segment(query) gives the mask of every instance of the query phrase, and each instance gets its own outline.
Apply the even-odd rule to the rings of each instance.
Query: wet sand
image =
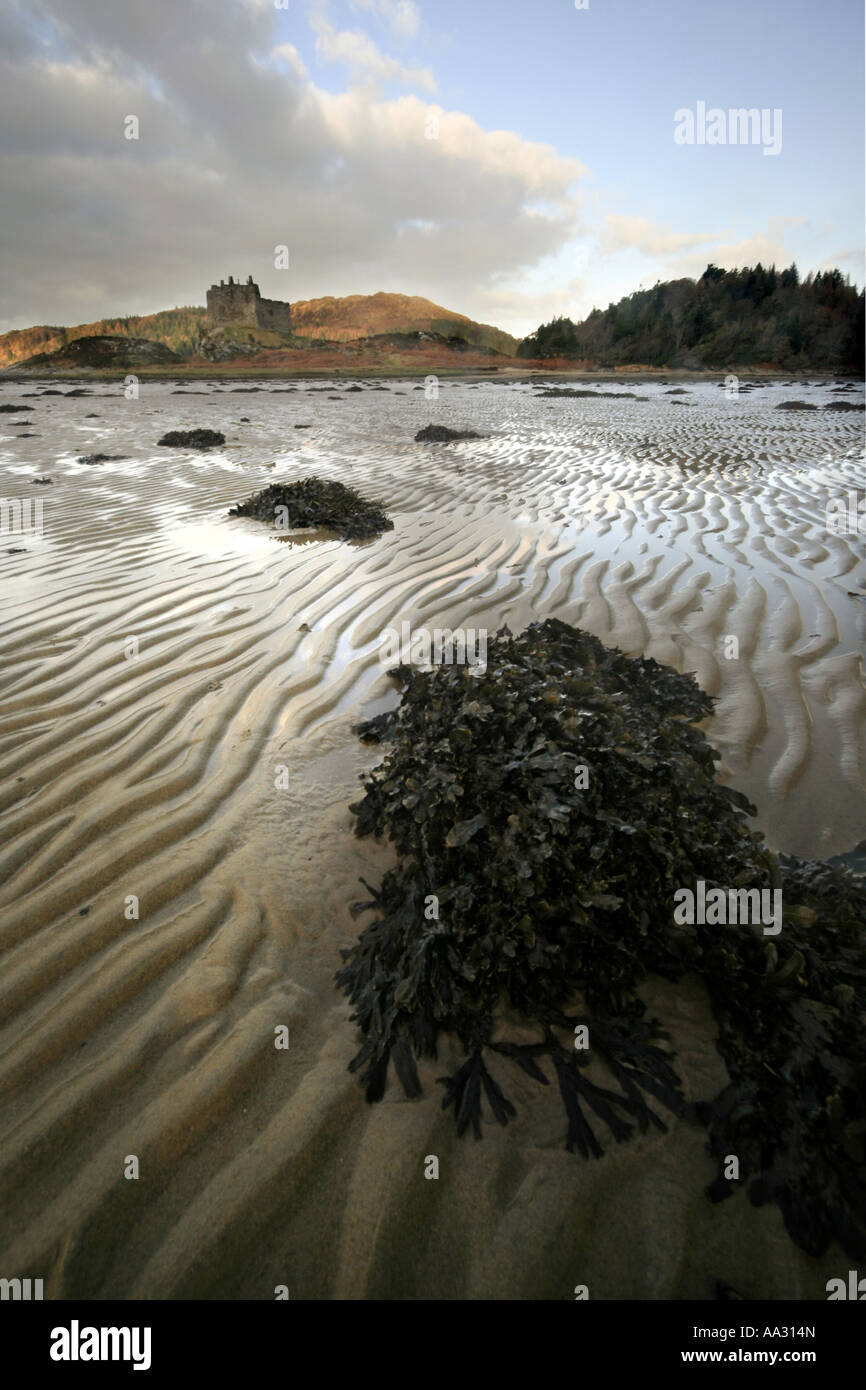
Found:
[[[0,538],[4,624],[0,638],[0,1095],[0,1272],[45,1279],[46,1298],[271,1298],[286,1283],[292,1298],[570,1298],[579,1283],[595,1298],[713,1298],[717,1278],[754,1297],[824,1298],[826,1279],[845,1274],[851,1261],[838,1250],[814,1261],[791,1245],[776,1208],[753,1210],[743,1193],[714,1208],[702,1193],[715,1174],[701,1131],[680,1123],[587,1161],[565,1152],[558,1098],[511,1082],[519,1117],[505,1130],[487,1121],[483,1143],[457,1139],[452,1115],[438,1109],[446,1058],[424,1070],[425,1096],[409,1103],[394,1084],[374,1108],[346,1069],[357,1039],[332,975],[363,924],[347,908],[392,860],[390,848],[354,838],[348,804],[381,752],[358,742],[350,726],[396,699],[377,658],[385,627],[512,627],[554,615],[624,649],[692,672],[718,702],[707,733],[723,754],[721,774],[751,796],[772,847],[816,858],[846,852],[864,835],[864,537],[828,533],[827,501],[863,489],[863,414],[775,411],[780,400],[862,400],[862,390],[834,396],[831,384],[765,385],[733,402],[714,383],[628,384],[641,400],[537,398],[537,384],[444,384],[433,402],[409,379],[350,394],[343,383],[180,384],[144,382],[138,402],[103,382],[81,397],[44,396],[38,383],[2,383],[0,400],[34,406],[33,413],[0,415],[0,494],[43,502],[42,534]],[[313,474],[345,482],[384,505],[396,530],[363,545],[301,534],[285,539],[227,509],[267,483]],[[710,1010],[698,985],[651,982],[643,992],[671,1031],[689,1096],[710,1096],[725,1082]],[[227,445],[203,454],[155,446],[167,429],[222,429]],[[479,430],[487,438],[450,445],[416,445],[413,434],[429,422]],[[98,452],[128,457],[88,467],[75,459]],[[277,1026],[290,1027],[289,1051],[274,1049]],[[429,1154],[439,1157],[439,1181],[423,1178]],[[139,1158],[139,1179],[123,1177],[128,1155]]]

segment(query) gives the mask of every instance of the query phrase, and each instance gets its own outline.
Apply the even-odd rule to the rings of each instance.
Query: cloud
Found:
[[[770,218],[764,230],[734,241],[727,230],[693,234],[673,232],[670,227],[639,216],[608,216],[603,219],[599,243],[601,254],[609,255],[628,250],[644,255],[667,278],[700,276],[709,262],[727,270],[757,263],[788,265],[795,257],[785,243],[786,228],[802,225],[806,219],[801,216],[781,216]]]
[[[524,291],[502,287],[480,290],[476,296],[477,314],[481,321],[497,325],[520,337],[526,336],[528,332],[558,316],[570,317],[575,321],[585,315],[576,307],[584,302],[590,282],[578,277],[573,278],[551,290],[532,289]]]
[[[368,13],[384,21],[396,38],[414,38],[418,32],[420,21],[420,12],[417,4],[410,0],[350,0],[352,9],[358,12]]]
[[[627,248],[637,250],[649,256],[668,256],[680,253],[685,249],[709,242],[712,238],[705,234],[681,234],[672,232],[667,225],[663,226],[641,216],[619,216],[609,215],[604,218],[601,240],[602,251],[614,251]]]
[[[348,67],[354,80],[380,82],[395,81],[433,93],[437,86],[434,76],[428,69],[408,68],[397,60],[383,54],[369,37],[359,31],[336,31],[321,14],[314,13],[309,20],[316,33],[316,50],[319,55],[331,61],[343,63]]]
[[[822,263],[820,269],[827,270],[834,268],[842,269],[846,266],[852,266],[857,283],[863,284],[864,278],[864,257],[866,253],[863,246],[852,249],[843,249],[833,253],[829,259]]]
[[[369,102],[362,93],[350,92],[338,95],[320,94],[321,109],[331,131],[344,148],[360,155],[370,142],[389,149],[393,155],[408,154],[416,166],[420,159],[433,176],[436,198],[454,202],[435,173],[446,168],[457,178],[468,168],[488,178],[511,196],[518,187],[529,202],[553,202],[565,209],[573,204],[572,186],[588,171],[578,160],[560,156],[551,146],[528,141],[509,131],[487,131],[467,115],[424,104],[413,95],[387,102]],[[430,117],[436,117],[436,135],[431,139],[428,134]],[[471,204],[466,210],[468,217],[481,209]]]
[[[765,230],[735,242],[720,243],[714,247],[712,261],[724,269],[731,269],[745,265],[753,265],[760,262],[766,266],[772,264],[779,266],[788,265],[794,258],[784,243],[785,227],[802,225],[806,219],[800,216],[770,218]]]
[[[304,79],[308,77],[307,69],[296,47],[290,43],[283,43],[272,49],[270,55],[271,59],[277,59],[287,64],[297,77]]]
[[[519,285],[534,268],[560,253],[579,228],[582,164],[510,131],[488,131],[466,114],[437,107],[438,139],[428,139],[430,106],[414,92],[389,101],[361,86],[333,94],[317,88],[275,19],[275,8],[250,0],[149,0],[147,5],[118,7],[114,0],[31,0],[13,11],[12,58],[0,57],[0,258],[10,270],[0,291],[0,328],[40,323],[69,323],[204,301],[205,290],[216,278],[253,274],[265,295],[289,299],[391,290],[424,295],[462,312],[476,315],[485,292],[509,281]],[[274,269],[274,246],[290,245],[291,271]],[[124,139],[124,117],[139,117],[140,139]]]
[[[796,257],[785,244],[785,228],[803,225],[805,218],[801,216],[780,216],[769,219],[765,229],[750,236],[734,241],[723,238],[726,234],[718,234],[708,240],[705,250],[701,253],[677,258],[678,273],[692,276],[701,274],[709,262],[726,270],[759,263],[781,267],[789,265]]]

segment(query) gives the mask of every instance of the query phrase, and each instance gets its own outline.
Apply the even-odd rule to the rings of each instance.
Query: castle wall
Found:
[[[256,301],[258,297],[258,290],[254,285],[212,286],[207,293],[207,313],[211,324],[237,323],[256,327]]]
[[[257,306],[257,322],[259,327],[285,333],[291,333],[291,309],[289,303],[264,299],[259,299]]]
[[[230,283],[212,286],[206,293],[207,315],[210,325],[214,327],[233,324],[268,329],[285,333],[291,332],[291,309],[289,303],[261,298],[258,286],[249,281],[245,284]]]

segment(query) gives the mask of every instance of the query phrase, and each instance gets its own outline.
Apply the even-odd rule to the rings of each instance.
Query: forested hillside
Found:
[[[199,307],[181,307],[144,316],[114,317],[72,327],[40,326],[22,330],[13,330],[0,336],[0,367],[4,367],[40,354],[55,352],[80,338],[95,336],[128,337],[138,339],[148,339],[161,343],[181,358],[190,355],[198,345],[203,331],[205,310]]]
[[[835,269],[800,279],[796,265],[781,271],[760,265],[728,272],[710,264],[699,280],[684,279],[657,284],[653,289],[637,291],[604,310],[595,310],[578,325],[563,317],[544,325],[518,345],[518,356],[529,358],[563,357],[588,360],[599,366],[636,365],[725,369],[729,366],[767,364],[791,370],[863,371],[864,297]]]

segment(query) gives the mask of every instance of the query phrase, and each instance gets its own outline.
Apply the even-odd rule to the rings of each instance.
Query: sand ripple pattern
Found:
[[[775,412],[779,399],[834,400],[831,385],[766,386],[734,402],[710,382],[670,399],[661,384],[635,386],[636,399],[548,399],[525,382],[443,383],[432,401],[411,381],[355,393],[322,383],[146,384],[137,402],[109,384],[70,400],[6,382],[0,397],[35,409],[0,424],[2,495],[42,502],[42,530],[0,540],[4,624],[0,633],[0,1208],[0,1275],[44,1277],[47,1297],[268,1297],[284,1282],[294,1297],[567,1297],[590,1270],[594,1297],[711,1297],[709,1272],[748,1284],[754,1215],[745,1208],[695,1210],[694,1196],[713,1175],[693,1131],[640,1140],[594,1168],[562,1154],[558,1107],[514,1087],[524,1126],[461,1145],[434,1102],[407,1104],[396,1093],[371,1111],[345,1069],[355,1038],[331,975],[358,929],[346,906],[390,861],[388,848],[355,841],[347,805],[378,754],[355,741],[350,725],[394,699],[378,658],[385,627],[514,628],[552,614],[589,629],[607,643],[691,671],[718,702],[708,732],[723,754],[722,774],[750,794],[774,846],[821,857],[850,849],[862,835],[866,765],[863,680],[864,538],[827,529],[827,502],[864,494],[862,415]],[[350,483],[386,506],[396,530],[369,544],[273,534],[259,523],[227,517],[228,506],[268,482],[312,473]],[[663,996],[694,1095],[721,1080],[705,1000],[684,990]],[[761,1296],[816,1296],[820,1271],[783,1240],[765,1212]],[[224,430],[227,446],[203,455],[155,446],[164,430],[198,425]],[[414,444],[415,430],[431,421],[478,428],[486,438],[445,447]],[[440,1156],[441,1182],[423,1181],[424,1155]],[[96,451],[125,457],[90,466],[77,460]],[[742,1260],[731,1257],[730,1226],[742,1232]],[[279,1026],[289,1027],[289,1051],[273,1047]],[[133,1154],[141,1176],[123,1177]]]

